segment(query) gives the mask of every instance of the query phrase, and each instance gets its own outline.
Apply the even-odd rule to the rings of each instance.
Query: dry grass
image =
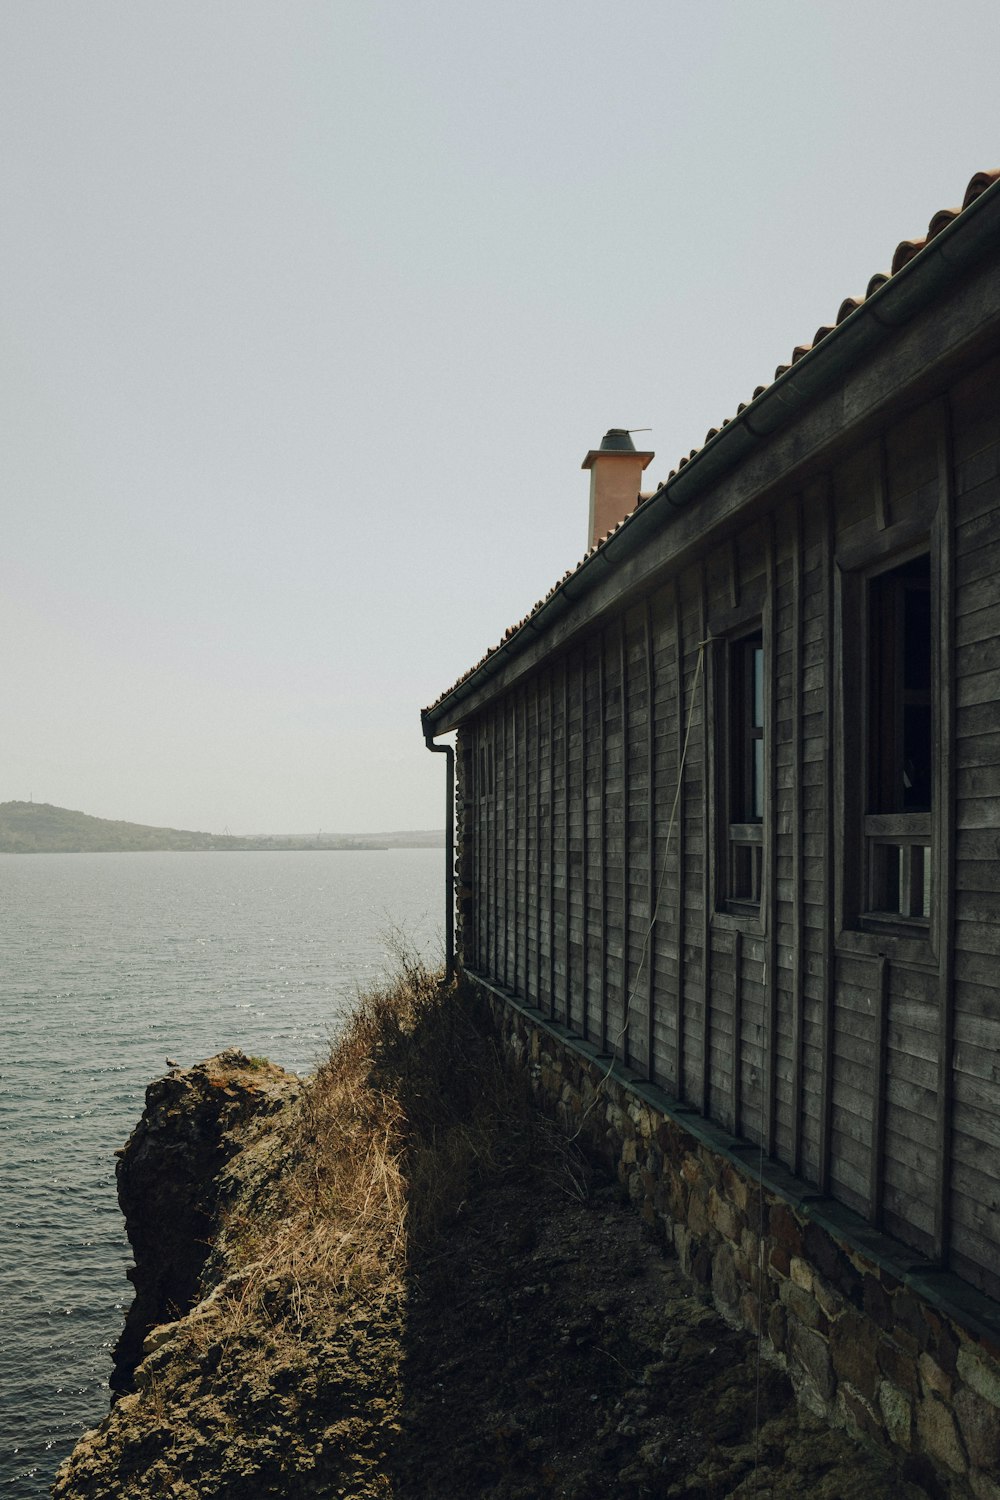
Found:
[[[259,1090],[275,1105],[248,1124],[244,1147],[227,1160],[217,1183],[225,1211],[203,1272],[204,1298],[177,1322],[160,1328],[136,1374],[137,1397],[117,1403],[98,1447],[83,1453],[74,1471],[75,1494],[141,1500],[175,1491],[180,1497],[340,1493],[371,1500],[391,1494],[390,1471],[403,1408],[411,1293],[454,1275],[449,1232],[480,1179],[539,1170],[576,1190],[565,1143],[535,1115],[524,1079],[504,1064],[487,1026],[478,1023],[470,997],[453,985],[446,988],[418,962],[407,961],[398,978],[365,995],[327,1059],[298,1092],[263,1063]]]
[[[221,1239],[229,1275],[214,1297],[213,1316],[204,1321],[205,1337],[231,1339],[251,1320],[305,1326],[344,1308],[401,1301],[414,1250],[429,1251],[453,1220],[476,1177],[537,1155],[538,1120],[522,1079],[516,1079],[454,985],[445,988],[418,960],[404,959],[397,978],[366,994],[328,1057],[308,1082],[286,1134],[280,1175],[271,1186],[281,1200],[264,1211],[252,1192],[229,1215]],[[565,1156],[565,1147],[554,1134],[542,1158]]]

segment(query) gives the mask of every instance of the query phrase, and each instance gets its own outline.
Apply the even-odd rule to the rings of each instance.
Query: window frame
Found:
[[[935,538],[926,531],[899,550],[879,550],[879,556],[840,572],[838,641],[840,698],[839,728],[842,849],[839,872],[842,933],[868,934],[878,944],[912,944],[911,957],[920,961],[932,955],[941,897],[938,824],[944,774],[940,696],[941,636]],[[899,708],[906,691],[897,674],[892,687],[898,701],[888,716],[894,724],[892,748],[878,738],[874,701],[875,677],[887,675],[885,663],[875,661],[875,613],[885,613],[885,601],[872,603],[881,584],[922,558],[927,560],[929,604],[929,728],[930,796],[927,807],[887,809],[890,761],[900,750]],[[899,910],[890,908],[884,892],[895,890]],[[898,664],[899,639],[892,641]]]
[[[771,736],[770,727],[769,632],[765,609],[759,607],[715,635],[713,658],[714,702],[711,717],[715,755],[715,899],[713,903],[716,914],[738,919],[739,924],[762,926],[767,877]],[[759,759],[754,745],[760,745]]]

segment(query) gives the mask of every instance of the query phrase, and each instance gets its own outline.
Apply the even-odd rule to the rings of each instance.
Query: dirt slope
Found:
[[[345,1500],[638,1500],[642,1497],[810,1496],[818,1500],[907,1500],[937,1494],[932,1475],[897,1473],[797,1411],[783,1375],[758,1361],[754,1341],[729,1329],[691,1289],[629,1209],[531,1108],[498,1059],[491,1041],[455,1000],[412,971],[408,982],[372,1003],[325,1069],[303,1087],[232,1053],[156,1089],[119,1174],[135,1193],[137,1152],[159,1151],[151,1183],[185,1141],[214,1174],[198,1182],[190,1151],[175,1158],[201,1213],[212,1218],[189,1307],[155,1306],[156,1237],[145,1231],[137,1277],[147,1296],[143,1327],[129,1327],[137,1368],[118,1371],[128,1392],[62,1467],[53,1493],[60,1500],[243,1500],[341,1497]],[[131,1225],[144,1219],[134,1195],[125,1208]],[[211,1130],[227,1137],[216,1151]]]

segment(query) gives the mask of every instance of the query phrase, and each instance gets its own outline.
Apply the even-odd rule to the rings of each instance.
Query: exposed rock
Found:
[[[428,1008],[410,1039],[391,1019],[357,1067],[357,1084],[324,1116],[310,1085],[233,1053],[152,1085],[145,1114],[122,1159],[122,1196],[137,1257],[137,1304],[127,1329],[134,1390],[120,1396],[100,1429],[84,1436],[56,1478],[54,1500],[391,1500],[640,1500],[644,1497],[814,1497],[818,1500],[918,1500],[930,1492],[796,1408],[788,1377],[762,1359],[762,1346],[724,1322],[613,1184],[601,1181],[557,1132],[536,1115],[466,1018],[438,1020]],[[324,1262],[299,1242],[324,1216],[339,1242],[361,1221],[340,1217],[331,1196],[305,1197],[322,1163],[313,1153],[324,1132],[366,1163],[381,1131],[383,1166],[406,1164],[404,1216],[351,1241],[350,1255],[397,1235],[376,1276],[353,1278],[349,1254],[312,1302],[305,1280]],[[830,1349],[820,1334],[801,1328],[791,1350],[821,1384],[830,1376]],[[691,1242],[691,1266],[712,1277],[709,1249]],[[366,1086],[382,1113],[368,1115],[353,1103]],[[984,1443],[989,1430],[978,1405],[967,1422]],[[426,1071],[405,1077],[410,1046]],[[369,1196],[362,1193],[356,1210],[368,1225]]]
[[[242,1051],[228,1050],[186,1071],[173,1071],[147,1088],[144,1113],[117,1162],[118,1194],[136,1264],[127,1274],[136,1292],[113,1356],[112,1390],[121,1393],[133,1388],[133,1373],[150,1330],[187,1312],[199,1296],[200,1278],[216,1226],[220,1203],[220,1170],[245,1142],[248,1124],[285,1107],[302,1089],[299,1080],[268,1062],[250,1059]]]

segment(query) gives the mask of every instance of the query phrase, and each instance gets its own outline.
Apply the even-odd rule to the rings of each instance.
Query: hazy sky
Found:
[[[443,761],[424,750],[418,715],[585,551],[588,481],[579,463],[609,425],[650,426],[655,483],[838,310],[938,208],[958,203],[973,172],[1000,164],[1000,10],[995,1],[621,0],[614,7],[589,0],[159,0],[0,0],[0,395],[4,447],[0,800],[30,796],[108,817],[233,832],[387,829],[443,823]]]

